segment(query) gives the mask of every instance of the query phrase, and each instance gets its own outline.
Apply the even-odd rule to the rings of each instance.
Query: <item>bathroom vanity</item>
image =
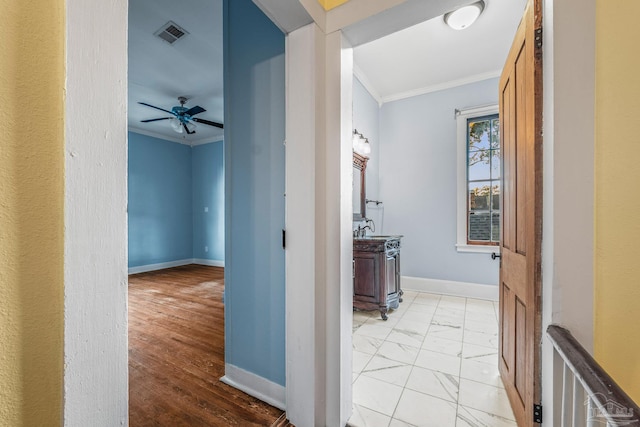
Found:
[[[353,270],[354,282],[353,308],[363,310],[379,310],[383,320],[387,320],[387,313],[389,309],[397,309],[402,301],[402,295],[400,273],[400,250],[402,236],[369,236],[353,239]]]

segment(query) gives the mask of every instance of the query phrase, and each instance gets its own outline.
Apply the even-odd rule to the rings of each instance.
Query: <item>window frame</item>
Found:
[[[456,110],[457,142],[457,231],[456,250],[460,252],[483,253],[491,253],[496,251],[500,242],[472,243],[468,243],[468,179],[467,175],[468,161],[468,144],[467,127],[468,119],[479,118],[499,113],[499,108],[497,104],[490,105],[460,110]]]

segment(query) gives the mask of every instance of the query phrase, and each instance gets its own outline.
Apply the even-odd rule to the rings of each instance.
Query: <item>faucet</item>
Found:
[[[366,231],[367,229],[371,231],[371,232],[375,232],[375,225],[373,220],[371,219],[365,218],[365,223],[366,223],[364,227],[359,224],[357,229],[354,230],[354,238],[364,238],[366,235]]]

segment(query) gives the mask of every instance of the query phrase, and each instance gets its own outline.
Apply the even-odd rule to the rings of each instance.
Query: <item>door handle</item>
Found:
[[[494,251],[491,255],[492,260],[495,260],[497,258],[501,258],[501,254],[496,254]]]

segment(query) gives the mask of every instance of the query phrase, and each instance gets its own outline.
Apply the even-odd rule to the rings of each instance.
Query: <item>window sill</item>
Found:
[[[481,253],[490,254],[495,252],[498,253],[500,252],[500,247],[493,245],[476,245],[460,244],[456,244],[456,248],[457,252],[474,253]]]

